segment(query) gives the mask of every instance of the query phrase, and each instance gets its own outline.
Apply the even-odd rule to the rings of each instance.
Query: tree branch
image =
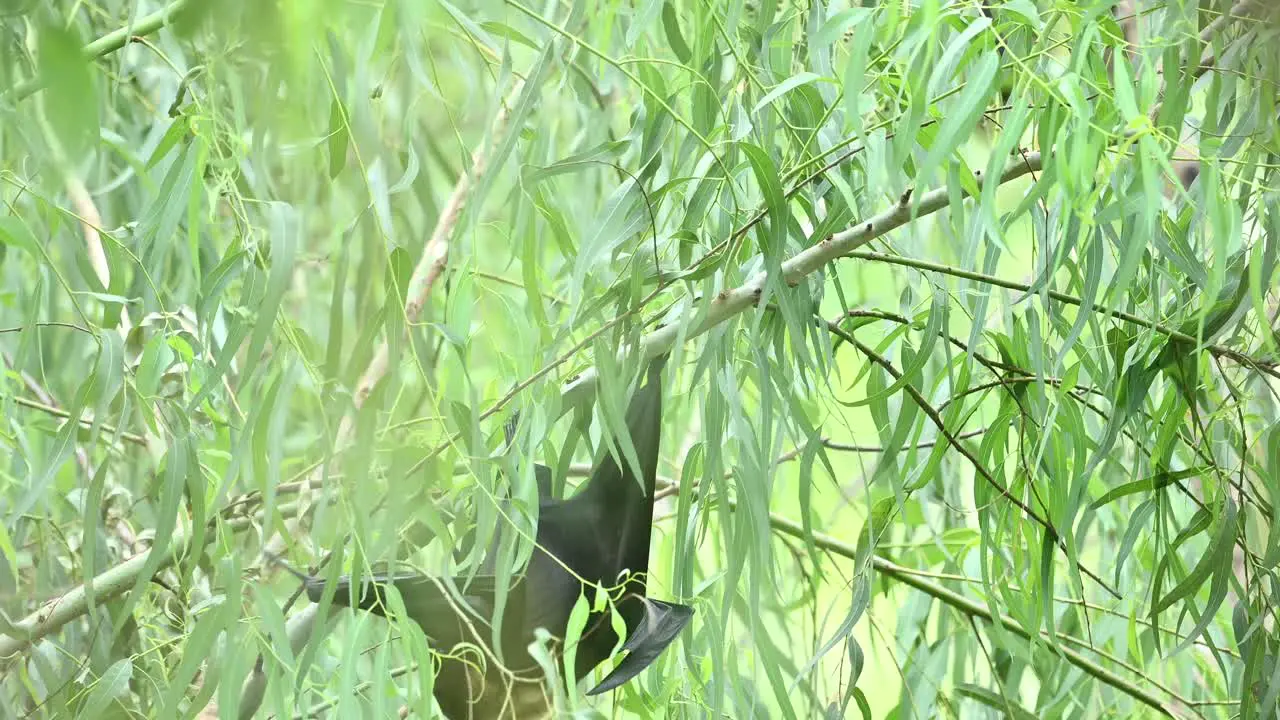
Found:
[[[921,197],[914,207],[909,199],[870,219],[848,228],[796,254],[782,264],[782,279],[788,286],[794,286],[832,261],[850,254],[871,241],[920,217],[934,213],[951,204],[952,188],[945,186],[932,190]],[[703,321],[685,329],[684,339],[696,337],[752,307],[761,299],[768,277],[766,272],[760,272],[740,287],[722,292],[711,300],[711,305]],[[589,400],[598,380],[597,370],[592,367],[562,388],[561,413]],[[666,353],[681,335],[681,327],[672,323],[644,336],[640,341],[640,349],[645,360]],[[998,186],[1042,169],[1041,153],[1027,153],[1017,157],[995,182]],[[974,176],[980,189],[990,181],[979,172]],[[634,348],[625,348],[621,354],[631,352]]]
[[[949,589],[916,576],[908,570],[879,555],[873,555],[871,562],[876,571],[914,588],[971,617],[998,624],[1004,629],[1027,640],[1032,640],[1032,636],[1014,618],[1004,615],[994,616],[986,606]],[[1056,650],[1061,657],[1096,679],[1170,717],[1177,717],[1172,709],[1151,693],[1070,648],[1058,646]],[[851,559],[858,558],[855,548],[831,536],[813,531],[812,536],[816,546],[828,552]],[[790,536],[802,539],[806,536],[800,524],[771,512],[768,520],[774,529]],[[1039,635],[1047,639],[1049,634],[1040,630]],[[1054,646],[1045,644],[1046,649],[1055,650]],[[730,500],[731,507],[735,504]]]
[[[893,264],[925,271],[929,271],[1022,292],[1031,292],[1031,285],[933,262],[871,251],[857,251],[849,253],[849,258]],[[1124,311],[1095,307],[1094,311],[1128,323],[1154,330],[1172,339],[1198,346],[1201,341],[1195,337],[1161,324]],[[1204,345],[1205,350],[1216,356],[1227,358],[1280,380],[1280,372],[1274,363],[1263,361],[1246,354],[1221,345]],[[1047,294],[1050,299],[1080,308],[1084,303],[1083,299],[1050,289]]]
[[[105,56],[125,46],[135,36],[142,36],[150,34],[171,23],[175,16],[188,5],[189,0],[176,0],[163,8],[139,19],[136,23],[119,28],[84,46],[82,52],[85,58],[92,60]],[[44,80],[38,77],[14,85],[7,94],[16,102],[24,99],[44,89]]]

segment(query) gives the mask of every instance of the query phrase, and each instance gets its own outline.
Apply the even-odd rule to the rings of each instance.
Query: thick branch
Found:
[[[88,612],[88,598],[85,585],[81,585],[43,603],[39,609],[12,625],[12,630],[0,635],[0,661],[8,658]],[[99,574],[91,581],[95,602],[102,603],[123,593],[132,587],[136,579],[148,562],[155,549],[148,549]],[[162,570],[170,566],[189,549],[190,533],[179,528],[165,548],[157,569]],[[234,531],[242,530],[261,520],[251,517],[237,517],[225,521],[224,526]],[[288,514],[288,507],[280,506],[281,514]]]
[[[782,264],[782,281],[793,287],[832,261],[848,255],[873,240],[908,223],[918,217],[931,214],[949,205],[953,189],[945,185],[923,195],[914,207],[910,201],[897,203],[894,207],[868,220],[846,229],[796,254]],[[762,296],[768,274],[762,271],[740,287],[723,292],[712,299],[708,313],[700,323],[686,330],[685,338],[696,337],[754,306]],[[592,366],[562,389],[561,413],[589,400],[598,379],[597,370]],[[681,328],[673,323],[645,335],[639,343],[645,360],[667,353],[680,335]],[[1040,170],[1042,166],[1041,153],[1027,153],[1017,157],[1014,164],[1006,169],[995,184],[1002,184]],[[979,173],[975,177],[980,189],[990,182]],[[632,348],[625,348],[624,353],[632,352]]]
[[[169,24],[180,11],[188,4],[190,0],[176,0],[167,6],[140,19],[136,23],[117,29],[86,45],[81,51],[87,59],[96,59],[111,53],[125,46],[133,37],[148,35]],[[14,86],[8,93],[12,100],[19,101],[32,95],[44,88],[43,80],[37,77]]]

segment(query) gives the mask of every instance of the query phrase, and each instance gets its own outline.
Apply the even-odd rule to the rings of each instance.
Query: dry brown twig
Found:
[[[490,128],[490,142],[473,150],[470,170],[459,177],[441,212],[411,276],[404,308],[405,331],[418,324],[436,283],[447,267],[451,237],[472,188],[488,167],[489,151],[505,132],[511,107],[522,91],[525,83],[517,79],[499,107]],[[339,453],[353,440],[356,416],[377,386],[390,370],[390,338],[383,338],[357,383],[350,408],[340,421],[333,445]],[[285,522],[290,537],[298,537],[314,492],[326,490],[322,486],[326,463],[316,465],[307,479],[300,484],[299,501],[303,510]],[[239,717],[246,718],[255,714],[264,696],[267,679],[261,657],[242,687]],[[305,613],[287,627],[288,641],[297,653],[310,636],[315,614]],[[285,537],[277,534],[270,537],[266,545],[266,552],[278,555],[284,554]],[[263,567],[263,575],[269,577],[276,572],[275,565]],[[212,701],[203,712],[216,714],[216,703]]]
[[[481,145],[472,154],[471,170],[459,177],[437,220],[435,227],[411,276],[405,305],[403,309],[406,329],[418,323],[436,282],[446,269],[451,237],[474,183],[487,170],[489,146]],[[351,409],[341,418],[333,446],[340,451],[351,442],[355,424],[355,417],[378,384],[390,370],[390,341],[383,339],[359,380],[353,395]],[[495,141],[504,133],[509,116],[509,109],[523,89],[523,81],[517,80],[499,108],[492,124],[490,137]],[[324,468],[322,464],[314,470],[313,475],[304,485],[303,500],[304,506],[310,499],[307,491],[320,486]],[[275,535],[268,544],[268,551],[278,554],[283,552],[281,536]]]

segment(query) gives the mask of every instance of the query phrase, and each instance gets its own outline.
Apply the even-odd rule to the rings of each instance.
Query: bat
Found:
[[[513,579],[497,637],[504,664],[500,664],[492,646],[496,585],[491,551],[479,573],[469,579],[406,574],[367,576],[353,595],[350,577],[338,579],[332,602],[385,616],[391,614],[384,592],[388,584],[397,588],[407,616],[420,626],[436,650],[451,656],[442,658],[432,692],[449,720],[525,720],[550,717],[554,706],[540,667],[528,650],[539,627],[551,635],[553,656],[561,664],[570,615],[587,582],[614,589],[622,578],[622,592],[613,605],[626,627],[625,655],[588,696],[613,690],[641,673],[669,646],[691,620],[694,608],[647,597],[647,578],[661,425],[663,356],[651,362],[644,385],[632,396],[625,422],[643,475],[638,479],[606,452],[579,493],[563,500],[550,496],[552,472],[547,466],[534,465],[539,488],[539,511],[535,548],[522,576]],[[576,646],[575,675],[581,679],[610,657],[619,641],[608,609],[590,614]],[[324,580],[287,568],[301,579],[312,602],[319,602],[325,590]]]

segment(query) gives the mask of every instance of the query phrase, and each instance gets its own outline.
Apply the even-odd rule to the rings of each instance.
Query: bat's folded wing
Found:
[[[648,667],[671,643],[691,620],[694,609],[688,606],[646,598],[645,603],[646,612],[639,627],[628,638],[622,649],[629,654],[596,686],[589,691],[587,695],[595,695],[609,691],[627,682]]]

